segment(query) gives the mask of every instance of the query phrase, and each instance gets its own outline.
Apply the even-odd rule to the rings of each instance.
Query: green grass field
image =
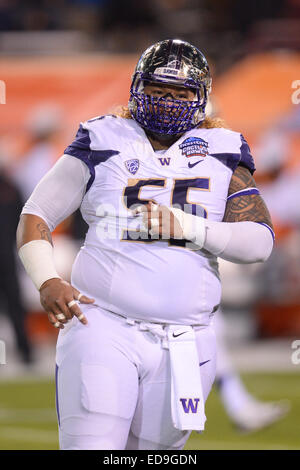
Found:
[[[210,394],[206,407],[207,422],[205,434],[201,435],[193,433],[185,448],[190,450],[211,449],[300,449],[300,385],[299,374],[278,373],[273,374],[244,374],[243,378],[249,390],[258,398],[265,400],[271,400],[288,399],[291,404],[291,410],[288,416],[281,421],[262,431],[248,435],[241,435],[234,430],[225,413],[215,390]],[[0,382],[0,450],[58,449],[58,443],[55,407],[55,387],[53,382]]]

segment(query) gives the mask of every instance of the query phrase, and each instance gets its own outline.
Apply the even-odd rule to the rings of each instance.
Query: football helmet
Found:
[[[205,109],[211,88],[211,78],[208,63],[203,54],[194,46],[187,42],[177,39],[169,39],[158,42],[149,47],[140,57],[133,75],[130,91],[129,110],[133,118],[144,128],[156,134],[165,135],[173,135],[183,133],[197,126],[205,117]],[[144,94],[144,86],[150,83],[160,83],[192,89],[195,91],[195,97],[193,101],[180,100],[167,97],[156,97]]]

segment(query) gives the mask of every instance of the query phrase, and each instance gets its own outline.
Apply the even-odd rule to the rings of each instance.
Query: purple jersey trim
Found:
[[[247,195],[256,194],[260,194],[259,190],[256,188],[251,188],[247,189],[246,187],[246,189],[238,191],[239,192],[234,193],[227,198],[227,201],[236,197],[239,197]]]
[[[251,154],[249,146],[242,134],[240,135],[242,144],[241,143],[240,152],[240,158],[239,165],[246,167],[251,173],[252,175],[256,170],[253,158]]]
[[[81,124],[78,130],[74,141],[64,151],[64,153],[72,156],[79,159],[85,163],[88,167],[91,175],[86,188],[86,192],[89,190],[95,178],[95,166],[99,165],[100,163],[104,162],[113,156],[119,154],[119,151],[109,149],[107,150],[91,150],[90,146],[91,142],[88,130],[84,128]]]
[[[211,156],[218,159],[222,163],[229,168],[234,172],[236,168],[240,165],[245,167],[249,170],[252,175],[255,170],[254,160],[250,152],[250,148],[241,133],[241,140],[240,153],[223,153],[209,154]]]
[[[275,240],[275,234],[271,227],[267,224],[262,222],[255,222],[258,223],[264,226],[269,229],[269,230],[271,233],[273,240],[274,242]]]
[[[59,411],[58,394],[58,367],[56,364],[55,372],[55,376],[56,394],[56,408],[58,421],[59,427],[60,425],[60,415]]]
[[[236,153],[219,153],[215,154],[211,154],[209,155],[217,159],[223,164],[229,168],[234,172],[237,167],[239,163],[240,158],[240,154]]]

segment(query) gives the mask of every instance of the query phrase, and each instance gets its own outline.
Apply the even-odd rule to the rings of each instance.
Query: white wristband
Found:
[[[197,245],[200,250],[203,247],[205,240],[206,235],[205,220],[203,217],[198,217],[191,214],[185,212],[180,209],[176,208],[170,208],[170,209],[180,224],[183,232],[183,238],[191,241]]]
[[[53,256],[53,247],[47,240],[32,240],[21,247],[18,253],[26,271],[38,290],[39,290],[42,284],[49,279],[56,278],[60,278],[55,268]]]

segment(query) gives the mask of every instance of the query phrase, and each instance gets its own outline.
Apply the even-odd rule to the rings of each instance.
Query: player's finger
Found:
[[[76,301],[74,300],[75,299],[71,300],[67,303],[68,307],[72,314],[73,315],[77,317],[78,319],[82,324],[86,325],[88,322],[84,314],[83,314]]]
[[[171,226],[171,217],[172,213],[171,212],[167,207],[163,206],[162,208],[160,220],[160,231],[164,239],[169,239],[172,233]]]
[[[53,313],[56,319],[62,323],[68,323],[66,322],[72,318],[72,317],[69,312],[67,318],[66,316],[62,309],[58,305],[55,300],[55,303],[51,304],[50,308],[48,309],[47,310],[47,311]],[[62,316],[63,314],[64,318]]]
[[[55,312],[57,319],[63,323],[65,323],[69,320],[72,319],[72,316],[64,301],[57,299],[55,302],[60,311],[59,313]]]
[[[89,304],[90,303],[94,303],[95,301],[95,299],[88,297],[78,291],[77,289],[73,288],[74,298],[75,299],[81,303]]]
[[[87,304],[94,303],[96,299],[90,298],[82,294],[80,298],[80,299],[77,300],[81,303]]]
[[[159,207],[160,206],[152,201],[149,201],[147,204],[141,205],[132,210],[133,215],[145,214],[146,213],[158,211]]]
[[[158,212],[160,208],[159,206],[160,205],[153,202],[151,200],[150,203],[149,202],[151,212],[156,213],[154,212]]]
[[[141,226],[143,230],[148,231],[149,223],[148,221],[149,217],[149,212],[144,210],[143,215]]]
[[[159,233],[159,228],[161,224],[162,216],[161,206],[160,205],[151,203],[151,227],[158,235]]]
[[[150,216],[151,220],[151,221],[158,218],[159,216],[159,206],[158,204],[154,204],[151,200],[146,206],[147,207],[147,211],[148,219]]]
[[[60,329],[64,329],[64,325],[60,322],[57,320],[56,316],[52,312],[48,312],[48,319],[49,321],[55,328]]]
[[[152,229],[151,213],[150,209],[147,213],[146,217],[146,221],[145,221],[147,225],[147,229],[150,230]]]
[[[133,215],[139,215],[147,212],[148,211],[147,206],[148,205],[141,205],[137,207],[131,211]]]

